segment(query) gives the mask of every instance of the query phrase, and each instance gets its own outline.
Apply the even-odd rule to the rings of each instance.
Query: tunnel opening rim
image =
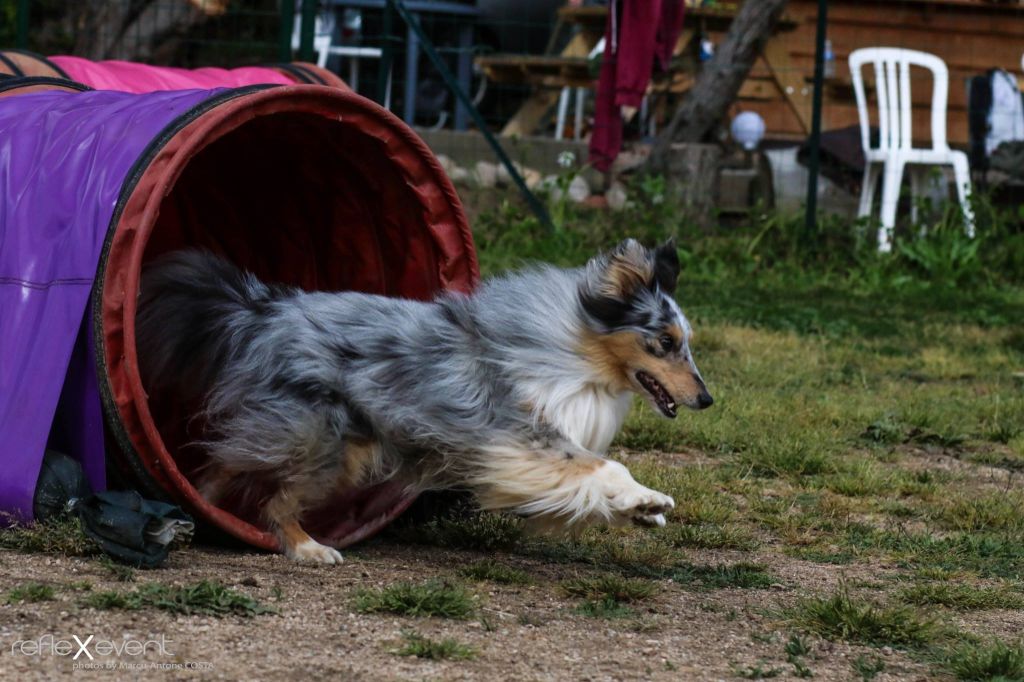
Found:
[[[135,298],[148,239],[157,221],[160,207],[188,165],[189,160],[212,143],[259,116],[285,112],[313,113],[343,121],[347,118],[369,117],[381,125],[374,129],[389,151],[399,150],[401,158],[391,157],[411,187],[417,172],[438,187],[445,201],[435,202],[430,210],[422,201],[426,232],[437,243],[440,238],[432,226],[434,220],[457,233],[460,241],[457,256],[465,261],[465,273],[455,287],[468,291],[479,281],[479,270],[471,235],[460,202],[446,174],[427,147],[404,123],[379,106],[352,93],[319,86],[299,85],[295,86],[254,86],[218,92],[175,119],[148,145],[128,174],[106,233],[92,294],[93,334],[96,366],[107,427],[117,445],[116,464],[129,471],[130,478],[150,496],[176,501],[226,533],[256,547],[278,550],[277,537],[252,523],[205,501],[176,463],[157,428],[139,377],[134,335]],[[414,501],[415,495],[401,490],[391,508],[366,520],[355,532],[330,541],[340,548],[369,536],[383,528]],[[160,197],[140,199],[137,193],[149,173],[158,173]],[[138,226],[125,225],[127,207],[144,205]],[[183,136],[188,137],[163,160],[167,168],[154,169],[154,162],[166,152],[169,144]],[[135,442],[142,435],[149,455],[144,457]],[[118,401],[116,395],[127,388],[130,399]],[[121,323],[116,331],[109,330],[107,322]],[[110,356],[115,349],[121,352],[120,362]],[[220,111],[211,121],[204,121],[212,111]],[[128,267],[111,267],[112,262]]]

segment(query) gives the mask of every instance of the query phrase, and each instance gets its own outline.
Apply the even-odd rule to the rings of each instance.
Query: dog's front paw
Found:
[[[613,515],[613,522],[617,525],[626,525],[633,524],[645,527],[663,527],[666,523],[665,514],[674,507],[674,500],[669,496],[643,486],[634,480],[626,468],[619,463],[608,461],[604,466],[606,478],[606,493],[609,499],[609,506]]]
[[[674,501],[671,497],[658,492],[638,485],[642,492],[629,493],[614,501],[615,509],[620,518],[636,525],[646,527],[662,527],[666,525],[665,513],[674,508]]]
[[[340,564],[344,561],[341,553],[335,549],[321,544],[311,539],[309,539],[287,549],[285,554],[291,559],[302,562],[325,564]]]

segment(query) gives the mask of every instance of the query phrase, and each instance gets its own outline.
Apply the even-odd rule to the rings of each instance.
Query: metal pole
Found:
[[[392,33],[393,29],[393,9],[391,3],[386,3],[383,9],[382,22],[382,30],[381,57],[379,63],[379,69],[377,87],[378,103],[385,108],[389,108],[390,100],[389,96],[390,81],[394,50]]]
[[[279,51],[279,58],[281,62],[288,62],[292,61],[292,38],[295,22],[295,0],[281,0],[281,23]]]
[[[511,178],[533,212],[548,230],[553,231],[554,227],[544,205],[530,190],[509,157],[488,127],[481,114],[467,93],[457,81],[424,32],[416,16],[405,7],[403,0],[387,0],[388,5],[392,6],[399,15],[417,36],[421,47],[438,71],[446,85],[467,110],[481,133],[489,144],[501,163],[505,166]]]
[[[20,49],[28,49],[28,44],[29,22],[30,0],[18,0],[17,6],[16,29],[16,47]]]
[[[406,55],[403,112],[402,117],[409,126],[414,125],[418,78],[419,50],[419,35],[410,23],[408,25],[405,45]]]
[[[316,14],[318,7],[318,0],[303,0],[301,10],[300,40],[299,51],[299,60],[307,62],[316,62],[313,46],[315,29]]]
[[[817,23],[813,98],[812,109],[812,127],[810,140],[809,171],[805,223],[808,238],[816,229],[818,186],[820,163],[820,147],[825,45],[827,26],[827,0],[819,0]]]

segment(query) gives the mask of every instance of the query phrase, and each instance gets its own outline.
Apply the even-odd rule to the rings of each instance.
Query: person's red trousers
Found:
[[[656,55],[661,70],[667,70],[673,50],[681,32],[685,6],[683,0],[610,0],[606,30],[606,41],[595,103],[595,121],[589,147],[590,161],[599,171],[606,172],[621,150],[623,121],[622,107],[639,108],[650,79]]]

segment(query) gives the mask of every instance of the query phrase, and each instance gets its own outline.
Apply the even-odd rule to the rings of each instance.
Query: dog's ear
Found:
[[[680,270],[680,265],[677,249],[674,238],[671,238],[655,249],[653,253],[653,280],[663,292],[672,295],[675,291]]]
[[[601,295],[621,301],[629,300],[641,287],[649,286],[654,276],[654,261],[650,252],[637,241],[633,239],[628,239],[622,242],[607,254],[599,257],[592,262],[599,271],[599,285],[598,290]]]

